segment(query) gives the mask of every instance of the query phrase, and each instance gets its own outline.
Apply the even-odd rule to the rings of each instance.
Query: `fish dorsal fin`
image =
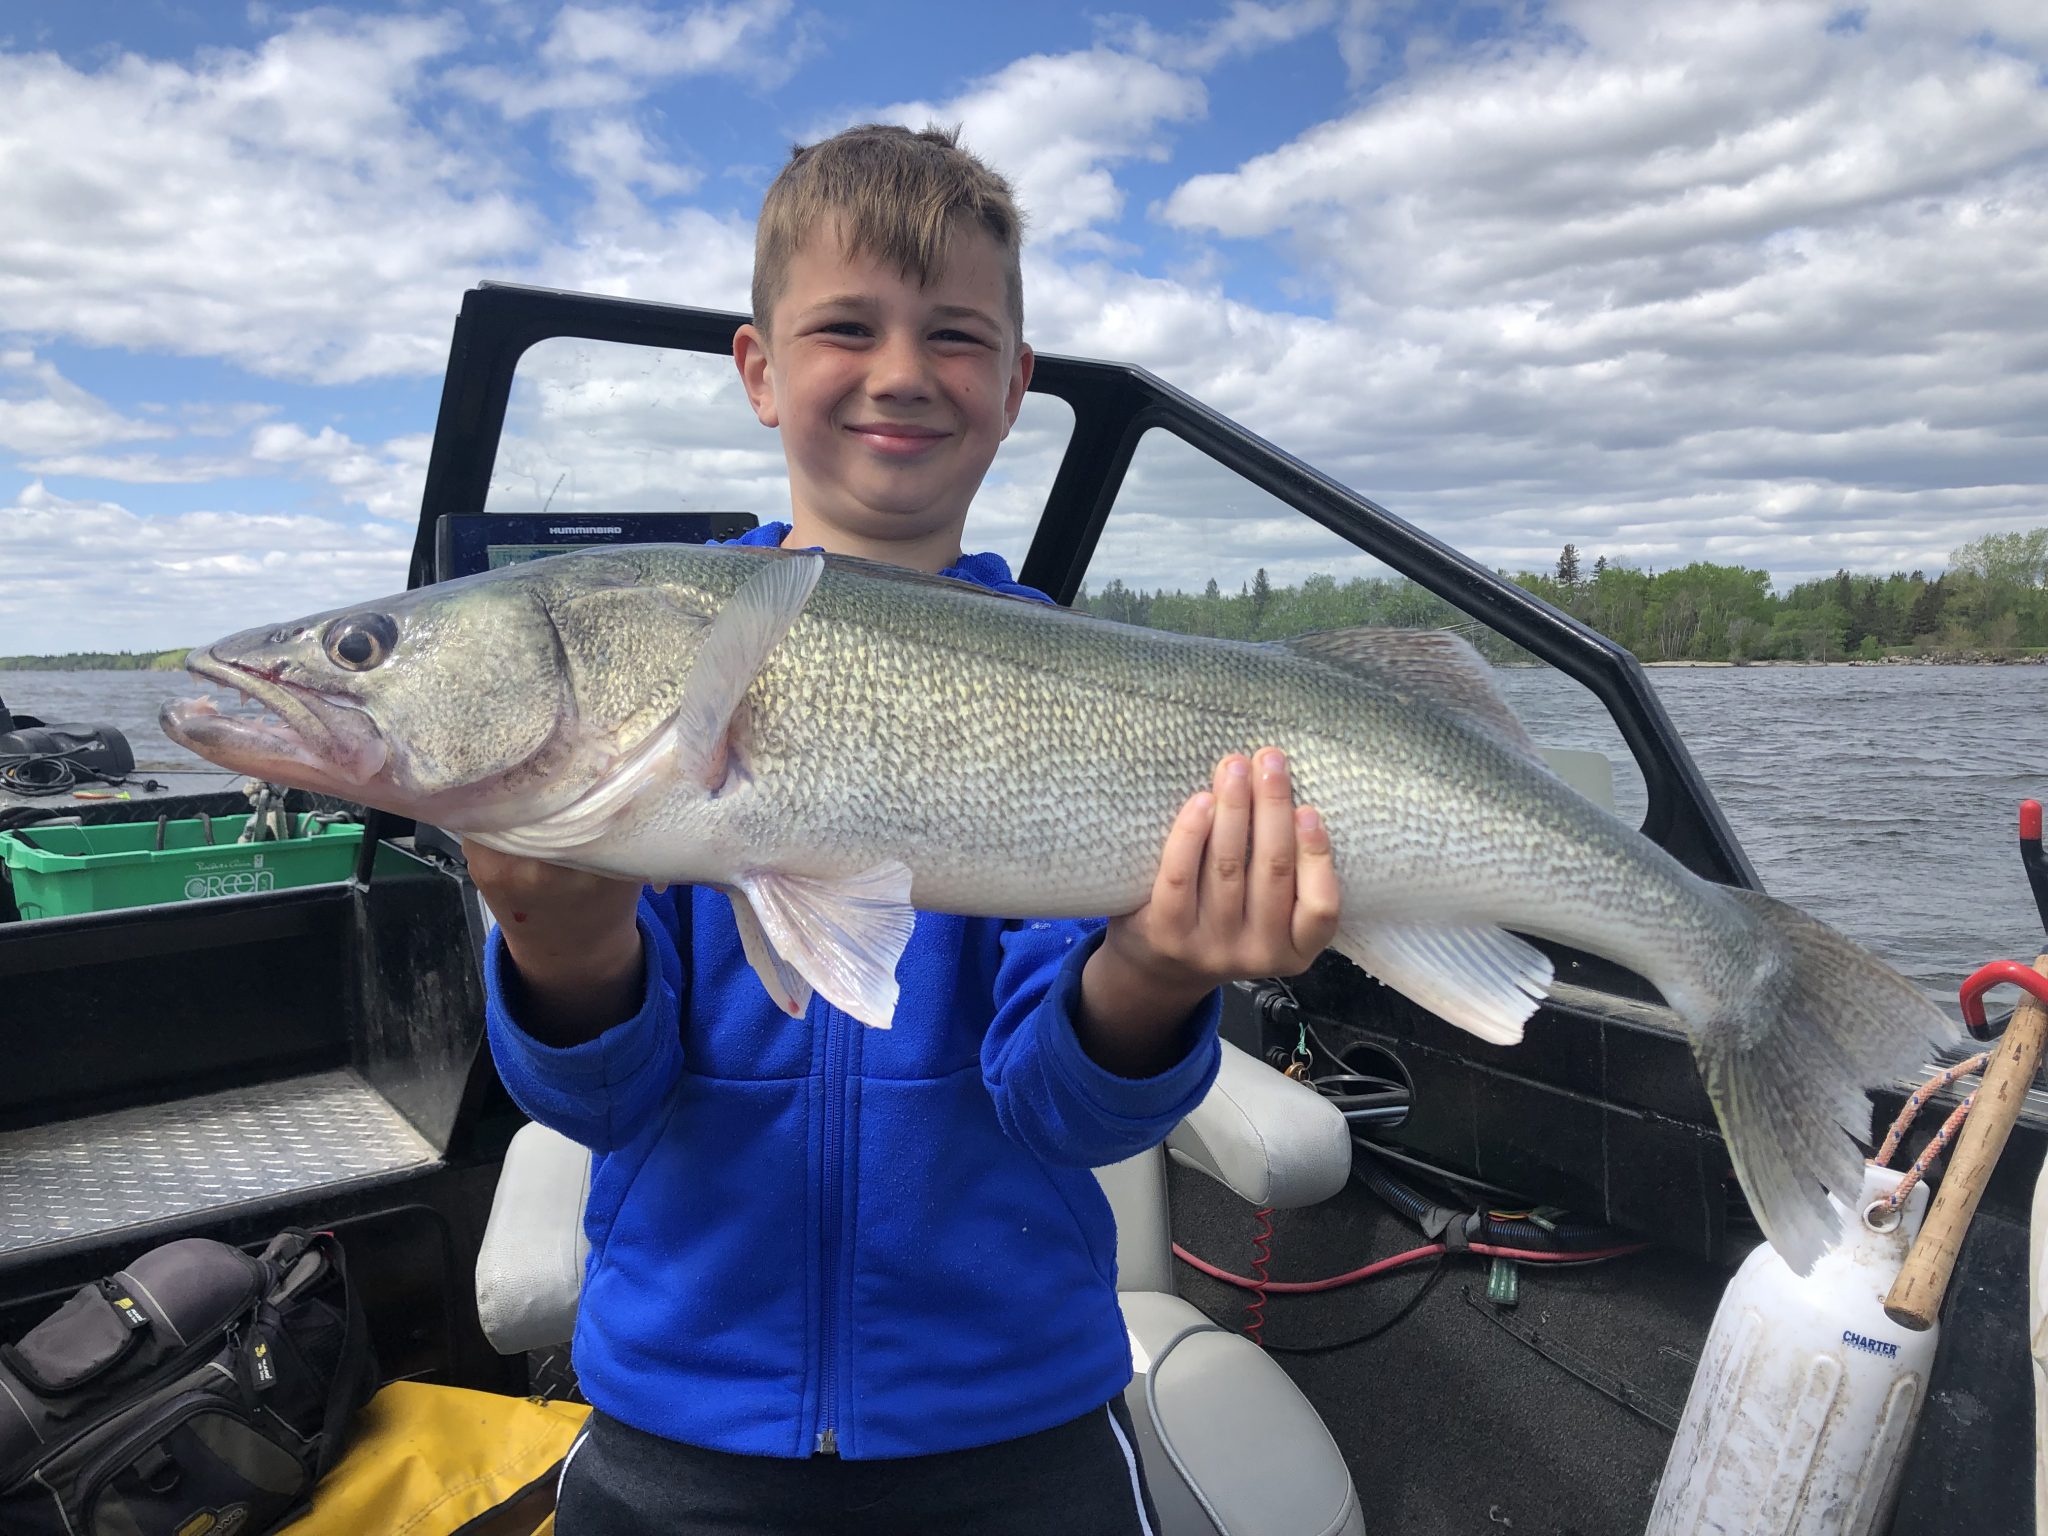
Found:
[[[995,590],[966,579],[848,555],[807,552],[810,558],[823,558],[831,569],[867,579],[930,591],[972,597],[977,603],[1020,604],[1038,612],[1066,612],[1038,599]],[[794,551],[768,551],[789,558],[796,557]]]
[[[1279,642],[1285,649],[1344,671],[1366,674],[1379,683],[1419,694],[1440,710],[1483,726],[1496,739],[1530,761],[1549,770],[1536,743],[1497,688],[1489,665],[1470,643],[1450,631],[1361,627],[1312,633]]]
[[[773,994],[786,988],[786,969],[794,969],[814,990],[863,1023],[883,1029],[891,1025],[899,991],[894,972],[914,927],[915,914],[909,903],[911,871],[899,861],[890,860],[850,877],[827,879],[773,872],[747,875],[736,882],[758,924],[769,967],[749,949],[749,958]]]

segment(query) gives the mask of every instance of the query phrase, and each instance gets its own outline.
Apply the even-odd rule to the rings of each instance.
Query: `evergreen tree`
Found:
[[[1603,554],[1596,558],[1593,567],[1593,575],[1596,580],[1606,572],[1608,566],[1607,557]]]
[[[1938,577],[1933,581],[1925,584],[1913,605],[1909,621],[1910,639],[1941,635],[1947,593],[1945,585],[1945,577]]]
[[[1556,581],[1568,594],[1576,592],[1580,582],[1580,570],[1579,555],[1574,543],[1566,543],[1556,565]]]

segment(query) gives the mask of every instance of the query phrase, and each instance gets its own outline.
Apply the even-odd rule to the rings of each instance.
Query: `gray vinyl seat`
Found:
[[[1243,1336],[1214,1328],[1200,1311],[1175,1294],[1168,1222],[1166,1156],[1201,1170],[1256,1205],[1291,1209],[1335,1195],[1349,1174],[1351,1150],[1346,1124],[1331,1103],[1225,1042],[1223,1069],[1207,1098],[1172,1133],[1165,1146],[1097,1172],[1118,1221],[1119,1292],[1137,1373],[1126,1393],[1161,1526],[1160,1536],[1364,1536],[1362,1513],[1345,1461],[1317,1413],[1272,1358]],[[559,1346],[571,1336],[587,1250],[582,1220],[591,1154],[552,1131],[530,1123],[515,1136],[505,1158],[477,1266],[477,1304],[485,1335],[503,1354]]]

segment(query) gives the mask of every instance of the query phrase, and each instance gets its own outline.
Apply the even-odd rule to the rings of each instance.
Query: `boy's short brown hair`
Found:
[[[1007,181],[958,143],[958,132],[933,125],[917,132],[898,125],[864,124],[809,146],[799,145],[766,194],[757,228],[752,297],[754,323],[765,333],[794,255],[813,231],[834,217],[841,220],[848,253],[896,264],[904,274],[926,285],[942,272],[953,233],[964,221],[988,233],[1005,255],[1009,318],[1022,340],[1021,218]]]

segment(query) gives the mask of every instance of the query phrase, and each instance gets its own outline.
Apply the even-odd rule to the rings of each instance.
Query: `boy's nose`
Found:
[[[929,396],[931,389],[923,351],[912,338],[886,337],[871,354],[871,365],[868,376],[868,392],[873,398],[904,399],[922,399]]]

